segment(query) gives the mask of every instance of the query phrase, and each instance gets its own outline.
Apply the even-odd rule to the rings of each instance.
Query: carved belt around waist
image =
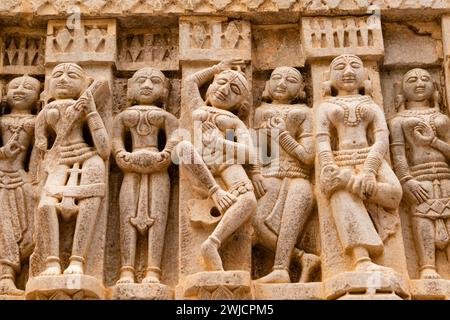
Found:
[[[426,181],[441,180],[450,179],[450,169],[447,163],[443,162],[430,162],[432,163],[427,163],[414,166],[411,167],[410,172],[415,179],[419,181]]]
[[[13,189],[21,186],[26,183],[25,182],[21,173],[22,172],[16,171],[10,172],[0,171],[0,188],[11,189]]]
[[[97,154],[97,152],[91,147],[85,143],[78,143],[73,145],[65,146],[59,146],[60,158],[59,164],[71,165],[77,162],[81,163],[88,159]]]
[[[348,166],[352,166],[364,164],[365,161],[371,149],[371,146],[366,148],[350,150],[343,150],[333,151],[333,154],[335,162],[338,166],[343,167]]]

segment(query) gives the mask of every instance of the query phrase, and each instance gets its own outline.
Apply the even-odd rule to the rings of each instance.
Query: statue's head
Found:
[[[395,106],[398,111],[405,109],[406,102],[413,102],[426,104],[432,107],[439,109],[440,95],[437,85],[428,71],[420,68],[414,68],[405,73],[401,81],[394,84],[397,94],[395,100]]]
[[[8,105],[12,108],[17,109],[27,110],[31,110],[36,104],[38,102],[41,89],[40,81],[34,78],[26,75],[19,77],[15,78],[8,83],[7,88],[7,94],[6,96]]]
[[[247,109],[249,105],[249,93],[250,95],[249,85],[246,78],[242,72],[237,70],[233,70],[229,69],[221,72],[215,76],[213,82],[209,87],[206,94],[206,102],[207,104],[217,108],[232,111],[238,111],[242,108]]]
[[[364,91],[364,94],[371,94],[371,84],[366,70],[361,59],[357,56],[352,54],[342,54],[333,59],[330,65],[329,76],[329,81],[325,83],[325,93],[331,94],[332,91],[337,92],[346,92],[351,93]]]
[[[51,76],[49,82],[49,89],[51,97],[55,99],[78,99],[84,90],[89,86],[91,79],[87,75],[83,69],[77,64],[73,63],[61,63],[54,67],[52,71]]]
[[[137,104],[142,105],[152,105],[159,101],[163,102],[163,108],[169,92],[169,83],[167,79],[161,71],[154,68],[147,67],[136,71],[132,78],[128,80],[128,86],[127,97],[129,106]]]
[[[296,69],[292,67],[277,67],[272,73],[270,79],[266,83],[265,89],[263,93],[263,100],[268,101],[275,102],[284,103],[288,104],[305,98],[304,85],[304,81],[302,76],[300,72]]]

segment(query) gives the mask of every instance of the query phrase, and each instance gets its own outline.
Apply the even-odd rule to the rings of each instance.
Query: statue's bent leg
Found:
[[[125,173],[124,176],[121,187],[119,200],[120,212],[120,233],[121,255],[121,264],[122,262],[119,283],[134,283],[135,279],[135,263],[137,240],[137,229],[131,224],[130,219],[136,216],[137,210],[137,198],[139,187],[140,174],[134,173]]]
[[[384,159],[378,172],[377,179],[378,183],[377,184],[376,192],[370,199],[371,202],[374,202],[387,209],[393,210],[397,209],[401,201],[402,197],[402,189],[401,185],[392,169],[389,166]]]
[[[76,224],[73,242],[72,253],[69,266],[64,273],[67,274],[83,274],[84,272],[83,267],[92,237],[94,232],[102,198],[100,197],[92,197],[79,200],[78,204],[79,208]],[[88,185],[96,183],[105,183],[105,165],[102,159],[98,156],[94,156],[83,163],[80,185]]]
[[[266,183],[267,188],[266,192],[262,198],[258,199],[256,213],[252,220],[252,224],[256,235],[255,244],[260,244],[275,253],[276,249],[278,235],[273,232],[265,223],[265,221],[272,211],[278,198],[281,185],[281,180],[278,178],[267,178]]]
[[[169,208],[170,192],[170,179],[167,172],[153,173],[150,179],[150,183],[151,197],[150,195],[151,207],[150,214],[154,221],[148,232],[148,262],[146,275],[142,282],[149,283],[158,283],[161,276],[161,265],[167,222]]]
[[[59,165],[54,172],[52,172],[48,175],[37,210],[37,220],[36,231],[37,237],[42,237],[43,245],[46,251],[46,256],[45,269],[40,275],[57,275],[61,273],[61,268],[59,254],[59,221],[56,206],[59,201],[55,198],[47,195],[45,190],[47,186],[62,186],[66,183],[68,166],[64,165]]]

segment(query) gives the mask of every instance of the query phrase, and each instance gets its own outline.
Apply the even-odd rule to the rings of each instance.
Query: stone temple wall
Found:
[[[448,108],[450,93],[450,0],[21,0],[1,0],[0,5],[0,80],[2,151],[12,139],[23,139],[7,133],[17,127],[25,128],[12,111],[15,101],[7,98],[13,78],[28,74],[41,82],[39,99],[32,113],[37,118],[21,146],[29,148],[22,170],[16,164],[24,160],[13,151],[8,163],[6,152],[0,155],[0,202],[7,203],[0,210],[0,299],[416,299],[450,299],[450,219],[445,176],[420,182],[425,186],[429,182],[434,193],[419,205],[408,198],[410,176],[400,177],[396,149],[397,134],[392,132],[398,119],[416,119],[411,135],[424,132],[414,127],[419,121],[430,122],[433,136],[421,150],[408,145],[408,124],[403,128],[407,160],[411,169],[422,151],[432,173],[445,175],[450,159]],[[307,142],[313,145],[308,177],[284,175],[276,181],[262,169],[268,194],[257,198],[253,176],[261,172],[260,166],[239,166],[239,170],[212,174],[221,190],[236,192],[237,202],[224,209],[219,208],[212,189],[199,191],[210,175],[203,170],[175,164],[141,174],[120,165],[114,143],[112,153],[89,173],[87,161],[65,172],[65,185],[53,192],[47,175],[28,185],[32,164],[43,170],[48,151],[37,148],[38,128],[52,125],[45,107],[57,99],[50,91],[55,67],[62,63],[77,63],[93,80],[106,79],[106,94],[93,94],[101,125],[94,123],[94,112],[84,116],[84,133],[91,132],[87,144],[101,154],[96,130],[105,130],[110,140],[116,139],[117,120],[129,109],[130,80],[137,70],[148,67],[159,69],[167,80],[168,94],[160,121],[177,121],[176,127],[192,133],[192,101],[195,97],[188,86],[197,72],[230,59],[240,59],[240,74],[246,77],[248,92],[248,115],[240,118],[247,128],[260,129],[265,106],[284,120],[295,143],[305,150]],[[377,215],[373,216],[369,196],[339,189],[328,196],[321,186],[324,166],[319,144],[319,124],[325,104],[339,99],[340,93],[327,97],[326,88],[334,58],[342,54],[348,63],[355,54],[364,65],[371,90],[357,94],[383,109],[382,123],[390,127],[390,146],[386,145],[380,161],[398,175],[389,186],[402,184],[403,196],[392,209],[376,203]],[[275,69],[283,66],[295,68],[285,72],[302,73],[305,95],[287,114],[263,100],[266,83]],[[431,77],[433,83],[436,118],[419,110],[403,117],[398,106],[399,96],[406,97],[404,74],[414,68],[426,69],[415,78]],[[373,147],[381,129],[375,127],[370,106],[360,115],[360,106],[343,98],[345,115],[329,133],[331,144],[340,144],[341,132],[358,140],[360,133],[352,133],[362,122],[369,133],[368,144]],[[364,242],[357,226],[368,222],[381,239],[382,254],[369,245],[361,256],[345,239],[346,232]],[[131,222],[120,217],[129,201],[136,217],[157,219],[138,232],[136,227],[127,234],[123,225]],[[278,229],[259,230],[257,220],[269,206],[279,210]],[[90,189],[91,195],[82,195],[83,177],[91,178],[104,168],[105,172],[97,184],[106,188],[104,193]],[[54,255],[48,253],[53,243],[58,243],[60,271],[46,273]],[[78,213],[64,220],[60,205],[71,196]],[[135,144],[151,141],[140,134],[123,136],[127,151]],[[9,171],[21,173],[28,188],[11,186]],[[379,196],[389,174],[376,167]],[[217,239],[222,269],[204,245],[214,246]],[[213,82],[212,74],[197,87],[203,98],[207,98],[207,86]],[[124,176],[134,174],[138,182],[122,191]],[[73,250],[82,237],[89,244],[80,257]],[[166,137],[155,135],[160,152],[170,137],[165,126]],[[16,221],[24,224],[20,217],[30,217],[27,231],[17,231]],[[231,234],[221,239],[211,237],[224,222],[224,230]],[[135,250],[134,266],[124,265],[123,257]],[[26,232],[32,234],[31,249],[22,251]],[[282,268],[273,267],[285,250],[287,257]],[[161,233],[154,230],[164,215],[168,219]],[[78,260],[82,270],[62,273]],[[82,209],[95,218],[80,223]],[[17,191],[31,200],[24,205],[17,199]],[[167,152],[172,158],[183,148],[178,145]],[[280,134],[276,141],[292,157]],[[301,228],[290,228],[300,217],[304,217]],[[150,112],[144,124],[154,129]],[[10,261],[11,254],[20,260],[19,268]],[[435,218],[414,218],[419,211]],[[160,247],[162,252],[161,262],[153,257]],[[73,188],[68,190],[73,173],[77,171]],[[348,159],[357,159],[359,150],[355,149]],[[233,182],[244,183],[251,178],[253,184],[236,186]],[[56,221],[46,218],[54,208]],[[295,125],[296,109],[303,119]],[[41,157],[33,158],[33,150],[41,150]],[[46,198],[54,199],[56,204],[43,204]],[[164,185],[165,177],[170,178],[170,188]],[[144,176],[150,186],[142,187]],[[353,163],[354,173],[362,169]],[[122,244],[131,238],[130,248]],[[308,200],[307,188],[314,190]],[[437,195],[436,184],[443,190]]]

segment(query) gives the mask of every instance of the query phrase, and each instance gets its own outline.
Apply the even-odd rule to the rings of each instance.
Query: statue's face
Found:
[[[148,69],[146,70],[138,71],[133,78],[131,90],[134,92],[134,97],[137,103],[143,105],[148,105],[152,104],[159,99],[164,96],[165,86],[165,79],[164,75],[160,72],[155,70]]]
[[[244,97],[245,88],[238,77],[235,72],[226,71],[221,73],[216,76],[213,82],[208,89],[207,95],[208,100],[212,106],[218,108],[228,110],[232,109],[239,104],[244,100],[245,96]]]
[[[81,94],[86,82],[86,77],[83,71],[79,69],[79,67],[73,64],[67,63],[62,64],[58,65],[53,69],[49,85],[50,94],[56,99],[78,99]]]
[[[26,76],[13,79],[8,85],[7,88],[7,102],[12,108],[25,110],[30,109],[35,105],[38,100],[40,91],[40,86],[39,81],[33,78]]]
[[[425,70],[416,68],[407,72],[403,78],[402,83],[402,87],[404,96],[407,101],[424,101],[430,99],[433,94],[435,90],[434,84],[431,75]]]
[[[295,69],[288,67],[279,67],[274,70],[271,75],[268,86],[269,93],[273,101],[289,102],[295,99],[298,95],[299,91],[303,89],[303,80],[299,72]]]
[[[359,88],[363,87],[363,82],[365,78],[365,70],[362,62],[357,56],[349,55],[342,55],[337,58],[332,62],[331,66],[330,75],[330,79],[332,87],[339,91],[343,91],[352,92],[359,89]]]

